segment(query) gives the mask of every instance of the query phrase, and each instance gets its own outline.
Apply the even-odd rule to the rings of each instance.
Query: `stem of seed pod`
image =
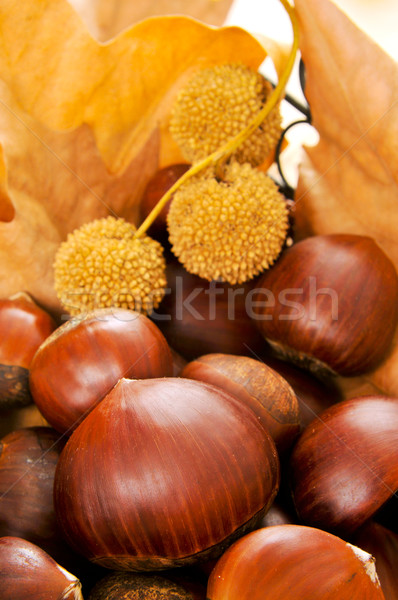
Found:
[[[165,193],[152,210],[137,230],[134,237],[138,237],[144,234],[152,224],[175,192],[187,181],[194,176],[211,165],[215,165],[220,161],[227,158],[236,151],[239,146],[257,129],[275,107],[279,101],[284,91],[294,67],[296,57],[299,44],[299,38],[298,23],[294,7],[290,4],[289,0],[279,0],[288,14],[292,26],[293,36],[292,46],[286,64],[277,84],[263,107],[249,125],[245,128],[218,150],[192,165]]]

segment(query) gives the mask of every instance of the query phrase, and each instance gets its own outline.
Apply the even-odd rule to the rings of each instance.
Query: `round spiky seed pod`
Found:
[[[224,64],[200,70],[180,92],[172,110],[170,125],[170,131],[186,160],[192,163],[204,158],[220,148],[247,126],[263,107],[272,90],[270,83],[259,73],[244,65],[234,64]],[[278,104],[261,125],[238,149],[234,154],[234,159],[241,163],[248,162],[253,166],[259,166],[276,146],[282,132],[280,110]]]
[[[221,279],[232,284],[241,283],[252,278],[274,263],[282,248],[288,231],[288,210],[286,200],[270,177],[261,171],[254,169],[248,164],[231,163],[226,169],[222,181],[207,175],[196,177],[184,184],[175,194],[171,203],[168,215],[169,238],[173,252],[188,271],[208,280]]]
[[[162,246],[156,241],[145,235],[135,238],[136,227],[122,219],[115,218],[111,216],[90,222],[68,235],[67,240],[60,245],[56,254],[54,265],[55,290],[60,301],[71,315],[80,314],[84,311],[108,307],[117,307],[126,308],[148,314],[158,306],[164,295],[166,286],[165,263]]]

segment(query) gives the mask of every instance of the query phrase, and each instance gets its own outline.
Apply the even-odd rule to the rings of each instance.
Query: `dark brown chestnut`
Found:
[[[298,401],[292,388],[282,376],[262,362],[251,357],[212,353],[197,358],[186,365],[181,373],[181,377],[203,381],[217,386],[234,395],[252,409],[260,421],[270,434],[274,441],[279,453],[282,454],[291,447],[300,430]]]
[[[260,528],[263,527],[268,527],[277,525],[288,524],[299,524],[298,521],[297,516],[294,511],[290,507],[286,507],[283,502],[279,502],[278,495],[275,500],[265,515],[261,522]]]
[[[253,282],[233,286],[220,282],[209,282],[187,272],[179,262],[173,260],[167,266],[168,291],[158,309],[152,313],[151,317],[164,334],[170,345],[184,358],[191,360],[201,355],[216,352],[251,356],[263,350],[266,343],[253,322],[247,309],[250,304]]]
[[[2,411],[26,406],[32,403],[29,387],[29,369],[35,352],[42,343],[56,328],[56,324],[51,315],[37,305],[33,299],[25,291],[8,298],[0,298],[0,330],[1,334],[0,347],[0,407]]]
[[[276,352],[318,371],[329,369],[341,375],[350,376],[366,372],[376,367],[388,353],[398,321],[398,278],[394,265],[371,237],[349,234],[332,234],[311,237],[301,241],[284,251],[277,263],[259,279],[253,310],[255,322],[264,336],[273,346]]]
[[[386,600],[398,600],[398,535],[392,532],[376,522],[368,522],[356,535],[353,542],[375,558],[377,572]]]
[[[34,403],[33,403],[23,407],[15,408],[1,412],[0,421],[0,439],[12,432],[16,430],[28,427],[43,426],[48,426],[47,422]]]
[[[286,524],[263,528],[248,534],[233,544],[221,557],[209,577],[207,592],[208,600],[276,600],[383,600],[384,597],[376,571],[373,557],[362,550],[327,532],[315,528]]]
[[[369,396],[345,400],[327,409],[306,428],[299,438],[293,450],[290,461],[291,486],[295,507],[303,523],[338,533],[345,539],[374,515],[394,494],[398,487],[398,399],[382,396]]]
[[[165,577],[155,574],[132,573],[126,572],[116,572],[106,576],[99,581],[91,591],[88,600],[119,600],[123,597],[123,600],[193,600],[192,594],[177,583]]]
[[[61,600],[83,600],[80,581],[56,562],[52,557],[39,547],[26,540],[10,536],[0,538],[0,596],[1,600]]]
[[[205,383],[181,378],[134,380],[122,379],[82,422],[69,439],[58,461],[54,484],[55,510],[65,538],[79,552],[95,563],[110,569],[144,571],[172,568],[218,557],[229,543],[258,524],[277,493],[279,481],[279,461],[274,443],[251,410],[227,392]]]
[[[20,537],[38,545],[58,561],[64,564],[66,559],[70,560],[72,552],[67,548],[56,521],[53,502],[53,486],[55,470],[58,459],[65,442],[56,431],[49,427],[31,427],[17,430],[5,436],[0,442],[0,537],[9,536]]]
[[[30,388],[35,403],[50,425],[59,432],[71,432],[79,422],[112,388],[120,378],[147,378],[169,376],[173,371],[173,359],[168,343],[158,328],[148,317],[127,309],[111,308],[98,310],[81,317],[74,318],[62,325],[40,346],[33,359],[30,372]]]
[[[280,360],[273,356],[268,355],[263,357],[263,361],[285,379],[293,389],[298,401],[299,407],[299,418],[301,431],[317,416],[329,407],[346,398],[340,383],[341,378],[331,377],[319,379],[310,372],[284,360]]]

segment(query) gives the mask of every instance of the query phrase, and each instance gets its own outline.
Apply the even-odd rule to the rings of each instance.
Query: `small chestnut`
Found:
[[[116,572],[108,575],[101,579],[94,587],[91,591],[88,600],[121,600],[139,600],[145,598],[145,600],[193,600],[192,594],[177,583],[157,574],[150,574],[123,572]]]
[[[362,374],[376,367],[386,356],[390,348],[398,320],[398,278],[394,265],[371,237],[349,234],[331,234],[314,236],[303,240],[286,249],[274,266],[262,275],[257,284],[254,311],[254,319],[260,331],[277,353],[317,371],[328,370],[346,376]]]
[[[284,453],[290,448],[299,432],[300,428],[299,417],[299,404],[293,390],[284,378],[261,361],[248,357],[216,353],[212,353],[197,358],[186,365],[181,373],[181,377],[203,381],[217,386],[233,394],[253,410],[259,420],[271,435],[280,454]]]
[[[51,315],[37,305],[29,294],[22,292],[8,298],[0,298],[0,330],[1,334],[0,347],[0,407],[2,411],[26,406],[33,403],[29,389],[29,370],[34,354],[43,341],[55,330],[56,324]]]
[[[368,396],[345,400],[334,405],[322,413],[309,424],[297,440],[290,458],[290,482],[295,508],[303,523],[337,533],[345,539],[372,517],[398,490],[398,399],[384,396]]]
[[[0,537],[0,596],[1,600],[61,600],[83,600],[80,581],[56,562],[53,558],[38,546],[21,538],[9,536]]]
[[[30,372],[30,388],[35,403],[49,424],[60,433],[71,432],[84,417],[112,388],[120,378],[147,378],[169,376],[173,371],[173,359],[171,351],[165,338],[156,325],[147,317],[131,310],[115,308],[94,311],[74,318],[59,327],[38,349],[33,359]]]
[[[266,527],[247,534],[226,550],[210,574],[207,591],[208,600],[274,600],[385,600],[376,571],[373,557],[364,551],[327,532],[315,528],[287,524]]]
[[[54,482],[54,500],[57,517],[65,537],[72,547],[94,563],[110,569],[144,571],[172,568],[218,557],[229,543],[258,524],[277,493],[279,482],[279,461],[274,443],[251,410],[227,392],[203,382],[171,377],[167,378],[139,380],[122,379],[81,423],[68,440],[58,462]]]

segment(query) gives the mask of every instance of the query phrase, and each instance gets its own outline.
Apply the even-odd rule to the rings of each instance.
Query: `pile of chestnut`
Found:
[[[169,260],[169,290],[160,308],[150,317],[123,308],[105,308],[58,323],[26,293],[0,300],[0,421],[0,600],[117,599],[259,600],[398,599],[398,529],[396,523],[398,479],[398,399],[379,394],[346,397],[338,381],[370,372],[388,356],[398,321],[398,278],[392,263],[371,238],[348,234],[310,237],[285,249],[273,268],[243,287],[204,281],[186,272],[176,261]]]

